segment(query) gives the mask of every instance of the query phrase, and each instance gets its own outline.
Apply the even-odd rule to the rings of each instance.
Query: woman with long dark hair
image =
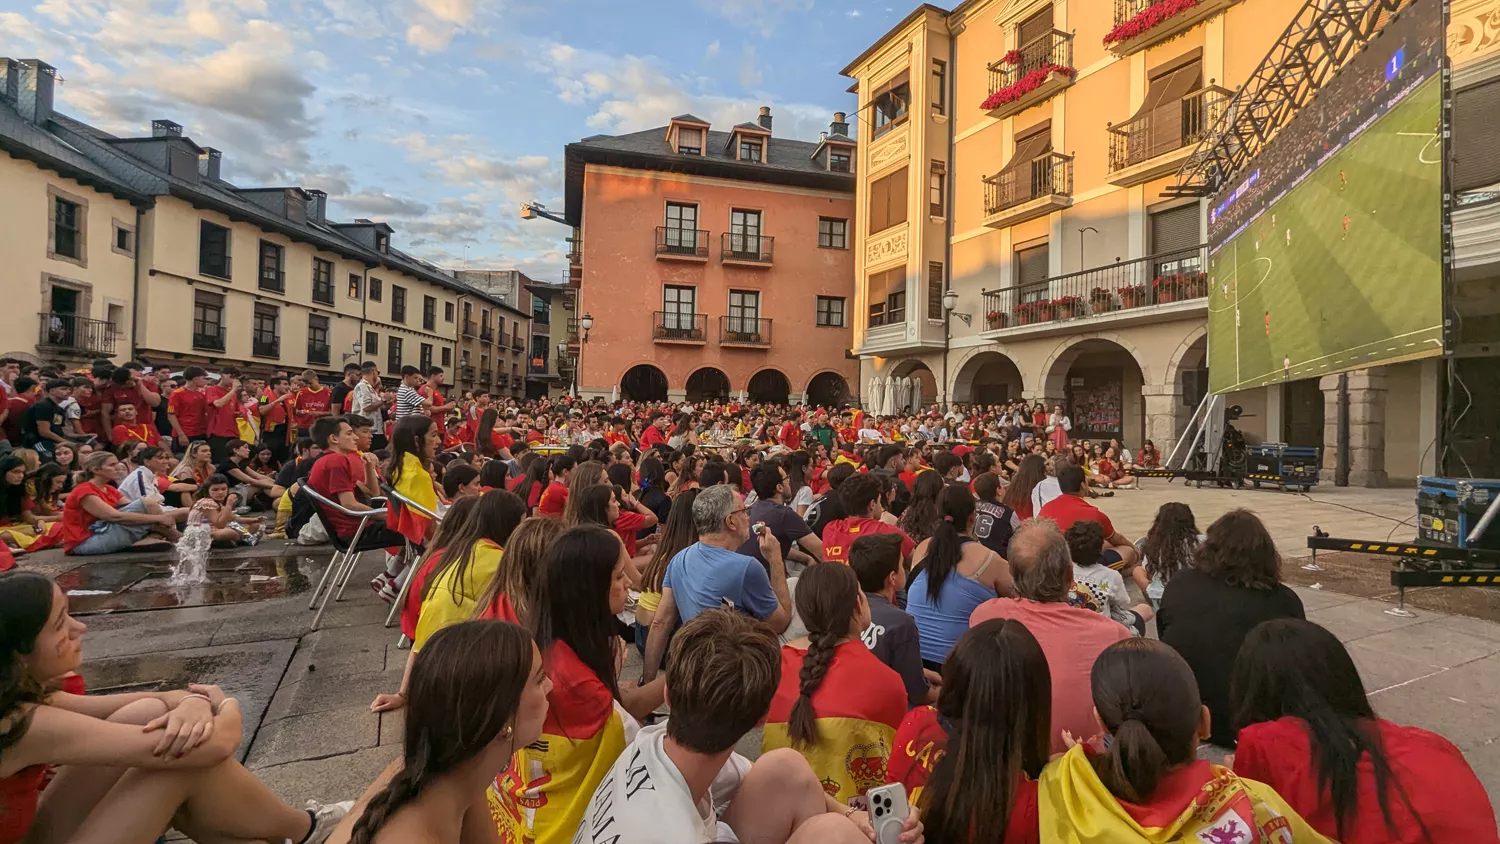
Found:
[[[552,686],[531,636],[518,625],[497,621],[468,621],[440,630],[414,662],[411,673],[411,700],[406,710],[402,757],[375,783],[339,827],[337,840],[356,844],[395,844],[421,840],[457,844],[461,841],[492,839],[495,834],[487,795],[496,776],[504,770],[515,750],[540,738]]]
[[[1484,788],[1456,746],[1437,734],[1379,719],[1373,711],[1357,668],[1343,644],[1329,631],[1308,621],[1285,619],[1261,623],[1246,638],[1236,660],[1230,693],[1240,737],[1232,766],[1238,774],[1268,784],[1320,833],[1344,842],[1495,842],[1496,817]]]
[[[552,484],[553,476],[550,458],[537,455],[522,475],[512,482],[510,488],[527,506],[527,515],[533,515],[543,492]]]
[[[1034,517],[1032,492],[1047,476],[1047,468],[1046,459],[1038,454],[1029,454],[1021,458],[1017,468],[1001,499],[1001,503],[1012,510],[1022,521]]]
[[[570,527],[578,524],[577,498],[584,491],[592,487],[606,484],[606,473],[604,464],[598,461],[586,460],[574,466],[569,475],[567,490],[567,498],[563,505],[562,520],[565,526]]]
[[[888,782],[904,784],[911,804],[921,811],[927,840],[933,844],[1003,844],[1034,840],[1037,823],[1036,780],[1048,762],[1051,731],[1051,681],[1047,660],[1036,639],[1020,621],[993,619],[971,628],[959,639],[943,668],[943,682],[936,706],[922,706],[910,712],[896,733],[887,774]]]
[[[0,538],[11,546],[24,550],[46,532],[46,522],[29,512],[26,480],[27,472],[25,462],[11,454],[0,459]]]
[[[590,797],[625,745],[624,723],[614,704],[641,720],[663,703],[664,674],[645,686],[619,684],[616,665],[622,645],[615,616],[624,609],[627,598],[626,562],[623,545],[610,530],[591,524],[568,529],[552,543],[539,571],[529,623],[550,677],[555,683],[541,741],[518,749],[503,779],[516,785],[491,798],[499,801],[493,813],[501,825],[501,840],[533,840],[539,844],[567,844],[577,832]],[[526,810],[514,801],[525,794]]]
[[[1195,567],[1175,574],[1164,591],[1156,621],[1160,639],[1178,651],[1192,668],[1204,701],[1212,716],[1212,743],[1233,748],[1236,734],[1228,690],[1234,661],[1248,633],[1260,623],[1279,618],[1306,618],[1299,596],[1280,581],[1280,556],[1270,535],[1259,519],[1247,509],[1231,510],[1208,527],[1205,540],[1195,555]]]
[[[434,459],[442,447],[442,432],[430,416],[406,416],[396,423],[391,440],[391,455],[385,480],[390,487],[402,496],[431,513],[437,513],[440,499],[439,488],[433,476]],[[431,519],[414,508],[401,505],[393,499],[387,525],[418,547],[425,543],[435,528]]]
[[[243,726],[239,703],[217,687],[190,685],[186,691],[85,695],[55,690],[81,666],[84,624],[69,615],[67,595],[50,579],[33,571],[0,574],[0,842],[36,844],[107,841],[113,844],[151,844],[173,827],[196,841],[325,841],[350,804],[296,809],[284,804],[236,759]]]
[[[945,488],[944,478],[936,471],[930,470],[918,473],[912,484],[911,496],[896,525],[914,541],[919,543],[933,535],[937,525],[943,518],[939,511],[938,499]]]
[[[1198,531],[1193,513],[1188,505],[1178,502],[1169,502],[1160,507],[1147,534],[1135,542],[1144,566],[1151,579],[1146,593],[1154,607],[1159,605],[1166,585],[1176,573],[1193,567],[1194,553],[1205,537]]]
[[[636,645],[644,653],[647,632],[659,606],[667,565],[679,552],[697,542],[699,535],[693,518],[692,507],[701,490],[693,489],[686,491],[672,502],[670,512],[660,534],[660,538],[650,559],[642,570],[640,590],[636,611]]]
[[[667,494],[668,484],[665,466],[657,453],[648,452],[640,459],[638,484],[640,491],[638,497],[645,506],[657,515],[659,521],[664,521],[669,514],[672,506],[672,497]]]
[[[940,671],[948,652],[968,627],[971,614],[981,604],[998,596],[1013,596],[1015,589],[1008,562],[973,538],[972,532],[976,511],[975,498],[964,486],[948,486],[939,496],[939,519],[932,537],[917,545],[912,558],[917,564],[917,572],[908,589],[907,610],[917,622],[923,663],[929,670]]]
[[[612,529],[621,539],[632,562],[629,568],[633,587],[639,588],[640,583],[639,571],[634,561],[638,531],[653,527],[658,523],[655,514],[621,489],[608,484],[595,484],[579,493],[579,499],[575,513],[577,524],[596,524]]]
[[[830,795],[844,805],[877,783],[887,750],[907,709],[907,692],[900,675],[880,661],[863,642],[862,634],[870,625],[870,609],[855,573],[848,565],[834,562],[810,565],[799,578],[795,599],[797,613],[809,633],[782,646],[781,677],[766,720],[761,753],[788,746],[802,752]]]

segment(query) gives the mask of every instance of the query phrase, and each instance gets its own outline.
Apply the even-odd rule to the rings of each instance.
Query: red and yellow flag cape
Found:
[[[431,512],[437,512],[438,501],[432,477],[415,455],[408,453],[403,456],[400,476],[393,488],[401,495]],[[392,502],[389,527],[403,535],[415,545],[423,544],[431,519],[409,507]]]

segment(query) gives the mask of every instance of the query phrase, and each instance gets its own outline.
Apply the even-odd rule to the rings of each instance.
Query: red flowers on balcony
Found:
[[[1112,44],[1127,41],[1143,34],[1169,20],[1198,6],[1203,0],[1158,0],[1133,17],[1117,25],[1104,35],[1103,42],[1106,47]]]
[[[981,103],[981,110],[988,111],[1008,103],[1016,101],[1040,87],[1052,73],[1059,73],[1071,78],[1076,76],[1077,70],[1050,62],[1046,62],[1023,75],[1014,83],[998,88]],[[1004,58],[1010,64],[1011,55],[1019,51],[1013,51]]]

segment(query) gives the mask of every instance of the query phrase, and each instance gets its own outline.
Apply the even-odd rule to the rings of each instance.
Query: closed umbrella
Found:
[[[911,406],[914,412],[920,412],[921,408],[921,393],[922,383],[920,378],[912,378],[911,399]]]
[[[889,416],[895,414],[898,406],[896,392],[898,379],[893,377],[887,380],[884,405],[886,409],[885,415]]]

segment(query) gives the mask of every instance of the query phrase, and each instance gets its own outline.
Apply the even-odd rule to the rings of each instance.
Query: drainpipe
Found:
[[[952,260],[957,172],[955,155],[956,141],[954,127],[957,66],[957,35],[949,27],[949,53],[946,83],[949,91],[945,92],[947,125],[947,154],[945,204],[944,254],[945,258],[945,288],[952,288],[953,269]],[[949,377],[949,359],[951,355],[951,332],[952,312],[945,309],[944,383],[941,392],[947,406],[941,409],[945,414],[953,402]]]
[[[140,254],[142,249],[141,234],[143,228],[144,210],[137,205],[135,211],[136,217],[134,243],[133,273],[132,288],[132,311],[129,347],[127,359],[134,359],[137,351],[137,339],[140,299],[140,289],[141,263]]]
[[[1337,399],[1335,485],[1339,487],[1348,487],[1351,465],[1350,428],[1350,402],[1347,373],[1342,373],[1338,376]]]

